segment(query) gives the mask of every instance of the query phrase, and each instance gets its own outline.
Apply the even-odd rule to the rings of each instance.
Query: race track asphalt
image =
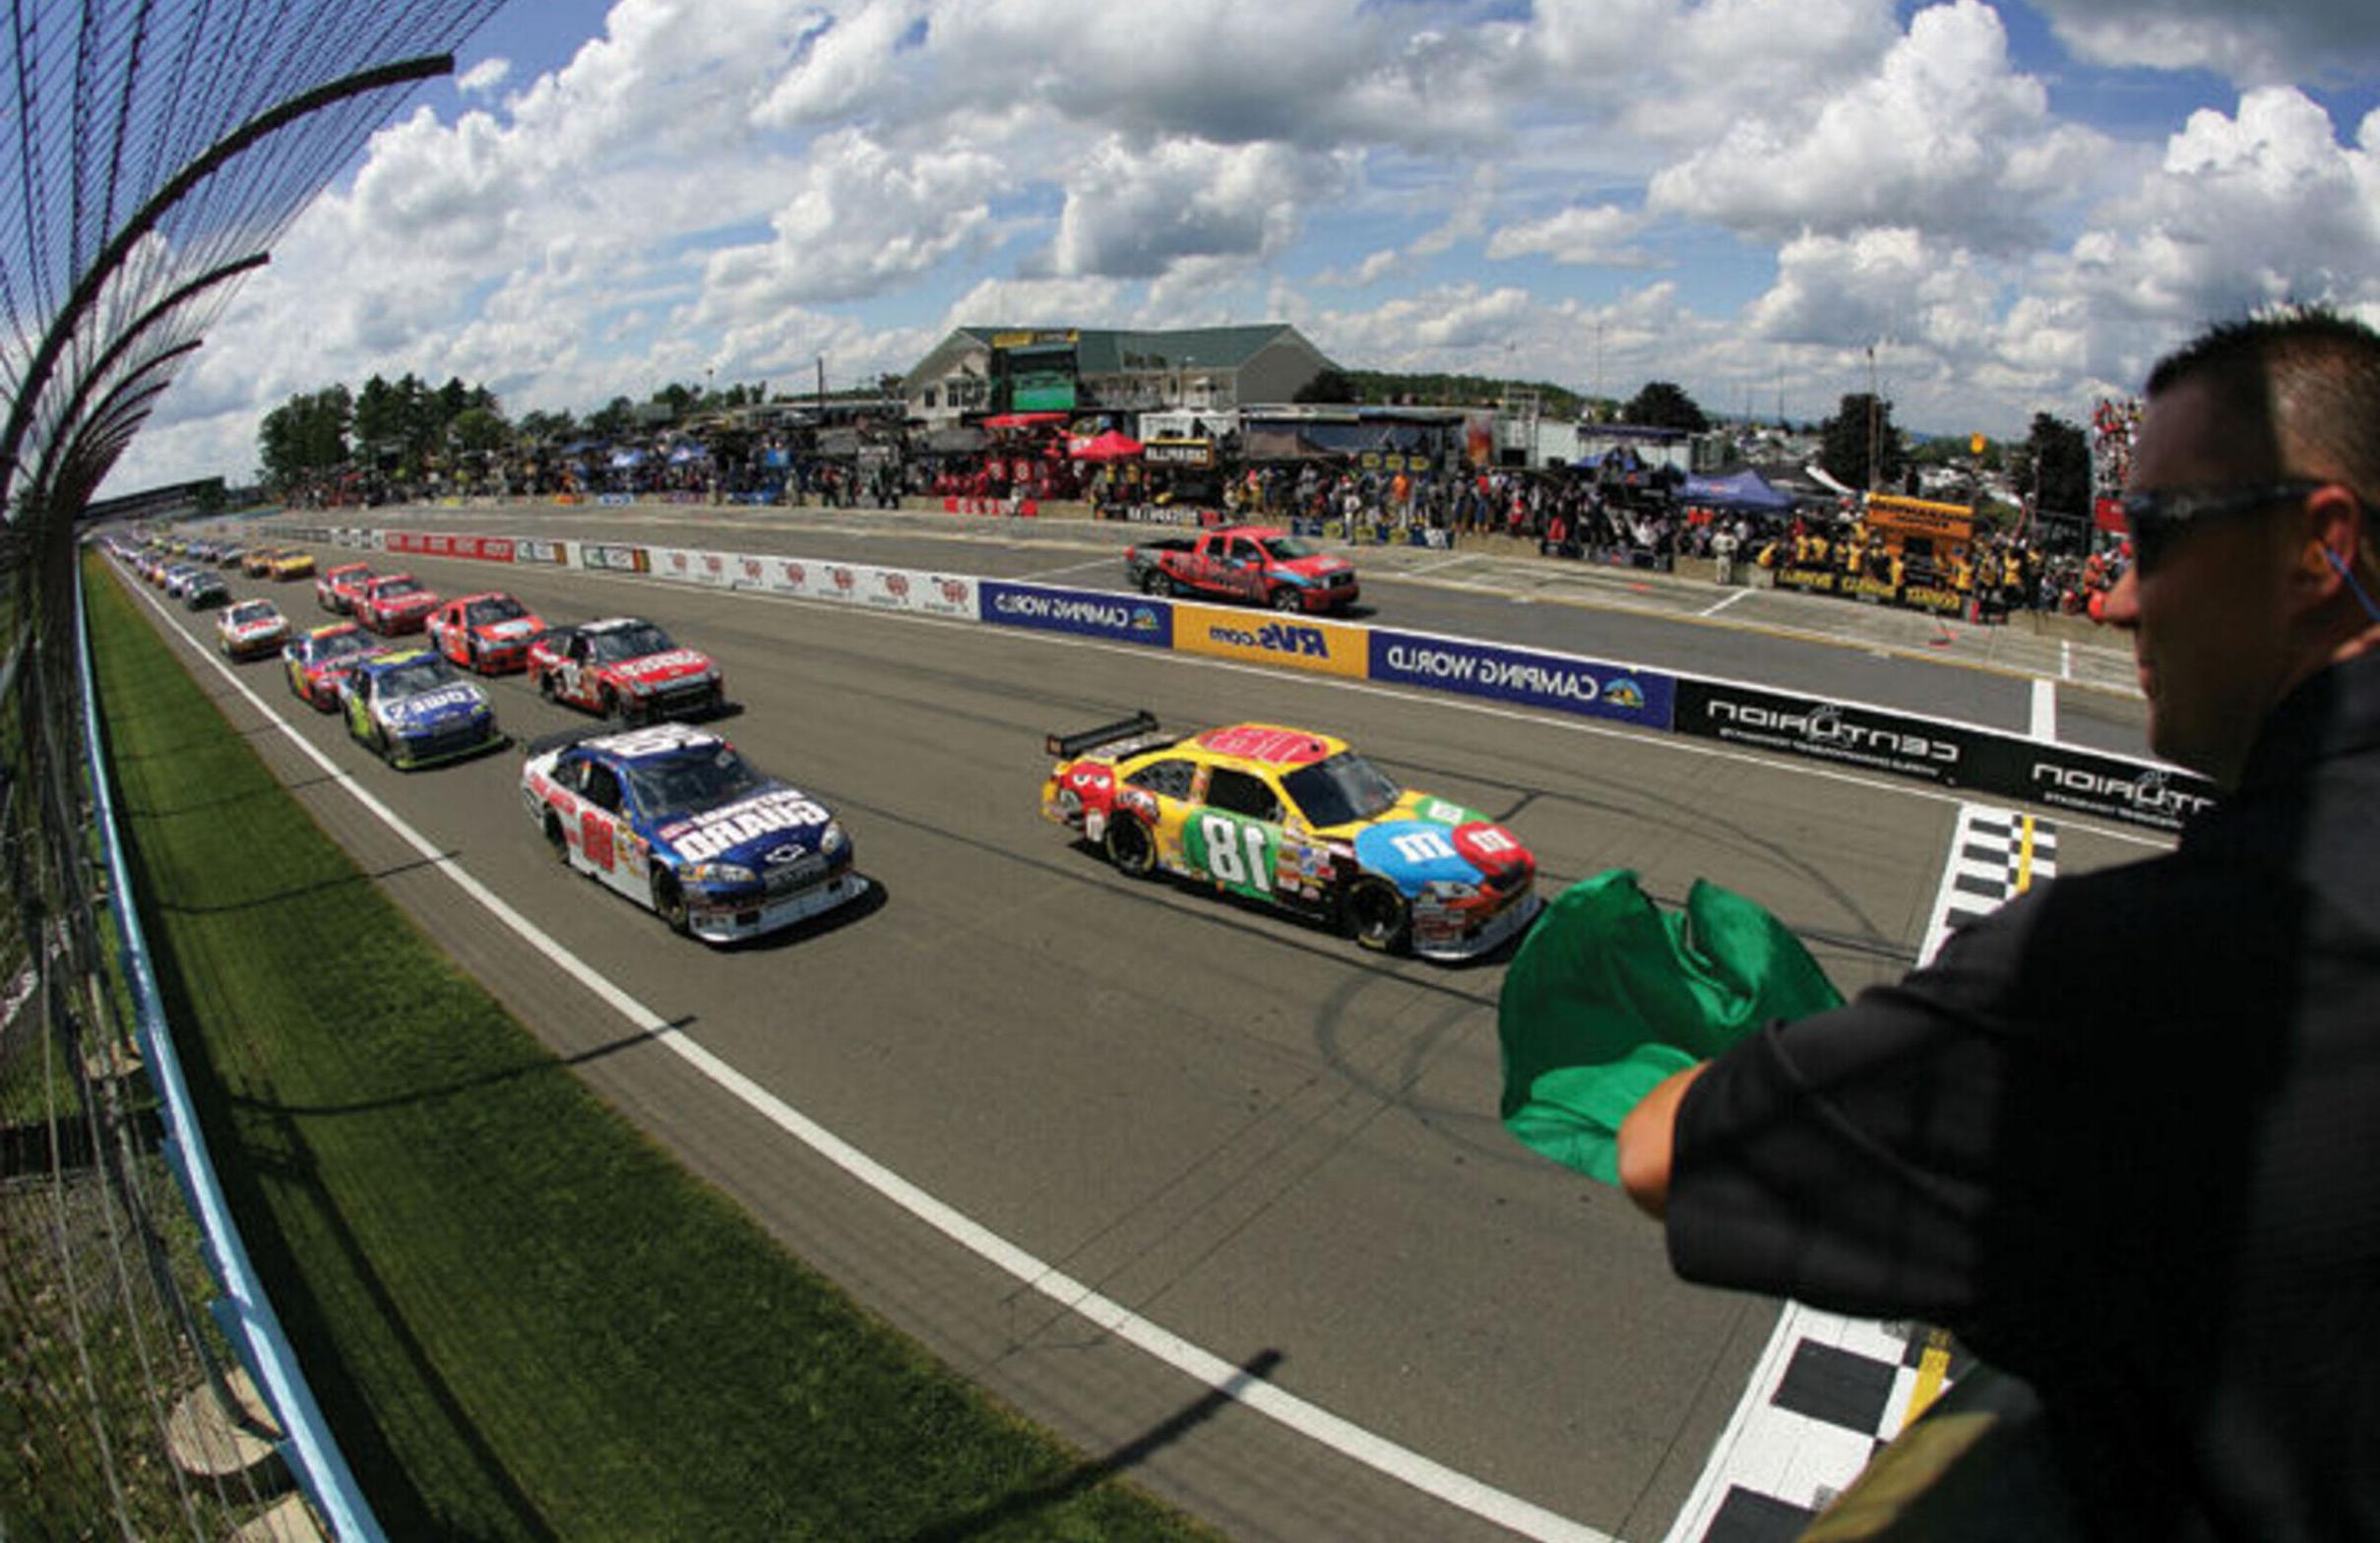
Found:
[[[1498,959],[1458,968],[1372,957],[1319,928],[1164,882],[1130,883],[1036,813],[1043,736],[1147,709],[1183,729],[1259,716],[1344,733],[1398,777],[1488,811],[1536,850],[1546,892],[1615,864],[1671,901],[1704,876],[1760,900],[1800,933],[1847,992],[1906,967],[1925,927],[1958,802],[1932,790],[1544,715],[1098,644],[604,576],[407,559],[442,593],[505,584],[553,622],[634,611],[720,658],[740,711],[719,725],[750,758],[831,802],[852,832],[877,901],[761,946],[720,952],[671,937],[654,917],[553,864],[519,801],[515,753],[414,774],[392,772],[288,695],[272,665],[238,669],[263,710],[193,651],[195,672],[244,729],[276,714],[559,946],[766,1092],[1017,1248],[1168,1332],[1374,1436],[1596,1533],[1659,1539],[1692,1486],[1770,1330],[1775,1303],[1676,1283],[1654,1229],[1614,1193],[1525,1153],[1496,1124]],[[1485,1539],[1515,1534],[1199,1383],[948,1241],[787,1135],[486,914],[276,731],[253,737],[317,818],[576,1071],[805,1258],[998,1396],[1240,1539]],[[572,533],[1018,575],[1102,560],[1019,540],[937,541],[910,522],[838,532],[796,526],[713,540],[629,511],[571,515]],[[1378,621],[1542,644],[1527,627],[1656,629],[1659,618],[1383,583],[1371,590]],[[1890,678],[1904,695],[2023,700],[2024,681],[1872,650],[1772,640],[1712,672],[1757,679],[1763,658],[1827,679]],[[2128,859],[2152,848],[2132,834],[2062,820],[2061,872]],[[536,700],[518,677],[493,683],[503,723],[520,741],[589,720]],[[372,524],[521,532],[526,519],[426,511]],[[1673,651],[1759,636],[1676,623],[1642,642]],[[310,622],[312,586],[233,580]],[[203,644],[211,617],[152,612]]]

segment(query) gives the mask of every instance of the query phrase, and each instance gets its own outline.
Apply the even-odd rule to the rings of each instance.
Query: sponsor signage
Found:
[[[1145,464],[1198,468],[1211,468],[1215,463],[1215,448],[1212,441],[1204,439],[1160,439],[1144,441],[1143,453]]]
[[[1110,592],[1078,590],[985,580],[977,583],[981,620],[996,625],[1071,633],[1164,648],[1174,643],[1176,607],[1171,602]]]
[[[1977,783],[2001,795],[2175,833],[2214,804],[2220,792],[2212,782],[2175,768],[2010,735],[1993,737],[1983,749]]]
[[[652,570],[648,550],[640,546],[594,543],[580,543],[580,565],[586,569],[631,573],[646,573]]]
[[[1680,676],[1675,683],[1674,726],[1677,732],[1956,786],[1975,786],[1982,746],[1995,735],[1971,726],[1895,714],[1872,708]]]
[[[1193,604],[1175,604],[1173,648],[1182,651],[1359,679],[1369,674],[1370,658],[1366,645],[1367,629],[1296,616],[1235,610]]]
[[[386,535],[386,550],[398,553],[502,562],[514,562],[516,542],[508,537],[486,537],[426,532],[395,531]]]
[[[524,564],[566,565],[569,559],[565,542],[542,539],[517,539],[512,544],[514,562]]]
[[[1665,674],[1568,655],[1398,631],[1376,630],[1369,634],[1369,677],[1620,721],[1661,730],[1671,727],[1676,683]]]

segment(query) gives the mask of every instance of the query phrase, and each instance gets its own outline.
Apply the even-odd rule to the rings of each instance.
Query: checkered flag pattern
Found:
[[[1788,1303],[1701,1480],[1668,1533],[1667,1543],[1788,1543],[1862,1471],[1869,1459],[1963,1373],[1968,1359],[1940,1328],[1854,1320]],[[2055,828],[2031,816],[1971,804],[1962,807],[1922,951],[1928,961],[1951,933],[2055,873]]]

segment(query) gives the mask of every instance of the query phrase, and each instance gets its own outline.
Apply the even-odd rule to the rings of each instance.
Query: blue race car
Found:
[[[588,729],[537,740],[525,753],[521,786],[526,806],[558,859],[658,913],[675,931],[718,944],[750,938],[790,926],[863,896],[870,884],[852,870],[853,843],[827,808],[798,789],[757,771],[717,735],[674,721],[628,730]]]
[[[477,686],[459,677],[444,657],[422,648],[361,658],[338,685],[349,735],[379,753],[390,765],[403,769],[421,768],[474,754],[506,742],[489,700]]]

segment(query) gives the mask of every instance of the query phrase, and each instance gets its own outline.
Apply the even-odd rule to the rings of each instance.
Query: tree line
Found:
[[[583,439],[609,441],[698,413],[760,404],[767,400],[765,385],[701,386],[673,382],[655,391],[642,407],[622,395],[581,419],[569,411],[532,410],[512,423],[492,391],[452,378],[435,388],[408,372],[393,383],[376,374],[353,393],[342,384],[293,396],[265,416],[259,434],[260,460],[268,485],[286,488],[356,465],[401,481],[416,481],[459,461]],[[2092,494],[2088,442],[2082,426],[2036,412],[2027,440],[2012,447],[1988,440],[1978,456],[1961,439],[1934,439],[1912,447],[1893,418],[1892,402],[1870,393],[1843,395],[1835,413],[1817,425],[1818,464],[1850,488],[1913,488],[1917,468],[1939,464],[2006,474],[2039,509],[2088,513]],[[1543,416],[1560,421],[1591,415],[1601,421],[1704,433],[1715,424],[1689,393],[1672,381],[1651,380],[1627,402],[1591,398],[1555,385],[1468,375],[1325,369],[1296,401],[1373,405],[1429,404],[1483,407],[1533,395]],[[888,376],[857,393],[899,393],[899,377]]]

